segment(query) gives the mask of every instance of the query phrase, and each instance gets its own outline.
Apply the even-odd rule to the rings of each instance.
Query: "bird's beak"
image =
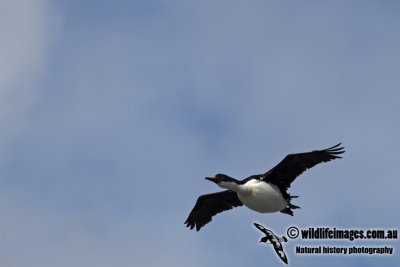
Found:
[[[213,177],[205,177],[205,179],[216,183],[217,182],[217,178],[215,176]]]

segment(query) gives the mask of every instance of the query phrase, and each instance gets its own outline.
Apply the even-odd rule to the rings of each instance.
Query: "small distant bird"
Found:
[[[286,255],[283,250],[283,247],[281,242],[287,242],[287,240],[285,236],[281,237],[281,238],[275,235],[271,230],[267,229],[263,226],[261,224],[255,223],[254,223],[257,229],[258,229],[263,232],[265,236],[261,238],[260,242],[266,243],[270,242],[273,246],[277,254],[281,260],[287,264],[288,264],[288,260]]]
[[[218,174],[213,177],[204,178],[215,183],[220,187],[228,190],[200,196],[185,222],[186,226],[191,229],[196,228],[197,232],[205,225],[211,221],[213,216],[221,212],[240,206],[244,205],[253,210],[262,213],[281,212],[293,216],[293,209],[301,208],[292,204],[290,201],[298,196],[291,196],[287,191],[293,181],[306,170],[320,163],[330,161],[341,157],[339,155],[345,152],[339,144],[323,150],[317,150],[310,152],[291,154],[287,155],[281,162],[269,171],[263,174],[257,175],[253,175],[241,181],[235,179],[224,174]]]

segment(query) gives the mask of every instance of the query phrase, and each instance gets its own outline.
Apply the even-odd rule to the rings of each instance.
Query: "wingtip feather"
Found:
[[[327,152],[336,158],[343,158],[337,155],[339,155],[344,153],[345,152],[344,148],[346,147],[340,145],[343,143],[339,143],[331,147],[324,150],[325,151]]]

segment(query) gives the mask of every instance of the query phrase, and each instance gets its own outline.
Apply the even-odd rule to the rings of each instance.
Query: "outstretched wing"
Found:
[[[298,176],[308,169],[313,167],[318,164],[323,162],[327,162],[339,158],[341,158],[340,154],[344,153],[344,147],[340,147],[341,143],[323,150],[317,150],[310,152],[291,154],[287,155],[281,162],[269,171],[262,176],[262,180],[275,184],[283,190],[286,190],[295,179]]]
[[[224,211],[231,209],[238,206],[242,206],[243,204],[239,199],[236,192],[229,190],[224,191],[210,194],[203,195],[199,197],[194,207],[185,222],[186,226],[192,229],[196,227],[197,232],[205,225],[211,221],[213,216]]]
[[[277,243],[274,243],[273,245],[276,252],[280,259],[287,264],[288,264],[288,260],[286,255],[281,244],[279,242],[279,246]]]
[[[263,226],[262,225],[255,222],[252,224],[254,224],[256,228],[263,232],[264,234],[269,236],[270,234],[268,233],[268,229],[267,229]]]

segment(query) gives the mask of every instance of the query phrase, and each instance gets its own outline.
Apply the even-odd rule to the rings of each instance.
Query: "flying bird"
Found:
[[[281,238],[275,235],[272,231],[257,223],[254,223],[254,224],[258,230],[262,231],[265,235],[265,236],[261,238],[260,242],[266,243],[270,242],[273,246],[277,254],[281,260],[287,264],[288,264],[288,260],[286,255],[283,250],[283,247],[281,242],[287,242],[287,238],[283,236]]]
[[[225,174],[217,174],[213,177],[205,177],[205,179],[216,183],[218,186],[227,190],[200,196],[185,222],[186,226],[190,228],[198,231],[205,225],[211,221],[213,216],[224,211],[243,205],[257,212],[264,213],[281,212],[293,216],[293,209],[301,208],[292,204],[290,201],[298,196],[291,196],[287,191],[293,181],[301,174],[308,169],[320,163],[330,161],[341,157],[339,155],[345,152],[344,147],[340,147],[341,143],[326,149],[288,155],[278,164],[266,173],[257,175],[253,175],[241,181],[235,179]]]

